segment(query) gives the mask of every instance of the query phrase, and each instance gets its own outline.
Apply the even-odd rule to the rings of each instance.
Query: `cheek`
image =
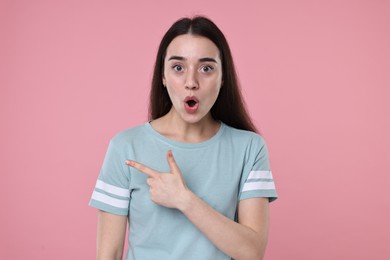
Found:
[[[218,85],[216,85],[214,90],[215,96],[215,100],[217,99],[222,89],[222,81],[220,81]]]
[[[217,78],[218,79],[215,79],[211,81],[205,82],[205,83],[208,87],[210,94],[214,94],[218,95],[219,91],[220,92],[222,81]]]
[[[169,87],[167,87],[168,94],[172,103],[177,103],[181,101],[180,95],[176,88],[171,86],[173,84],[169,85]],[[167,85],[169,84],[168,82]]]
[[[221,89],[220,86],[216,88],[215,91],[214,102],[218,97]]]
[[[167,86],[174,89],[180,88],[184,83],[184,77],[183,77],[176,75],[172,75],[172,72],[165,72],[164,80],[165,80]]]
[[[211,88],[208,92],[205,97],[205,102],[206,100],[208,104],[212,106],[216,101],[218,97],[220,92],[220,87],[218,86],[214,86],[216,87]]]

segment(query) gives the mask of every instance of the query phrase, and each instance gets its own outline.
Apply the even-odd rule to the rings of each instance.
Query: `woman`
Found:
[[[262,138],[257,133],[245,109],[238,86],[232,57],[225,37],[213,22],[204,17],[182,18],[174,23],[162,39],[157,55],[150,98],[150,122],[121,132],[111,140],[90,204],[99,209],[97,244],[98,259],[122,259],[127,222],[129,222],[129,248],[126,259],[150,260],[155,259],[262,259],[267,242],[268,224],[268,203],[277,197],[269,165],[267,148]]]

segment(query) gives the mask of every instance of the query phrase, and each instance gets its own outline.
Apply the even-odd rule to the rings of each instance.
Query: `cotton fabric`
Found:
[[[234,220],[239,200],[260,197],[265,197],[272,201],[278,197],[269,163],[268,150],[263,138],[255,133],[233,128],[221,122],[221,126],[218,132],[210,139],[204,142],[193,144],[174,141],[158,133],[149,122],[139,126],[123,131],[111,139],[102,168],[90,201],[91,206],[113,214],[127,215],[129,219],[129,247],[126,259],[148,260],[159,259],[180,260],[184,259],[193,260],[205,259],[222,260],[231,258],[215,247],[179,210],[160,206],[151,201],[149,194],[149,187],[146,182],[147,176],[137,170],[126,165],[124,160],[134,160],[161,172],[169,172],[169,166],[166,157],[167,150],[171,149],[188,187],[193,192],[209,205],[230,219]]]

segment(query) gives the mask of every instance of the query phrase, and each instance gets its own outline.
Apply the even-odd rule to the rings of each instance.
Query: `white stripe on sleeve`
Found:
[[[273,190],[275,189],[275,185],[274,182],[269,182],[259,181],[257,182],[248,182],[244,184],[243,189],[242,191],[245,192],[245,191],[260,190]]]
[[[105,192],[119,196],[123,197],[130,198],[130,191],[131,190],[118,187],[115,186],[104,182],[98,179],[95,187],[105,191]]]
[[[273,179],[272,172],[273,171],[269,171],[261,170],[259,171],[252,171],[250,172],[248,177],[247,180],[263,178],[269,179]]]
[[[98,192],[95,190],[92,195],[92,199],[118,208],[128,208],[129,204],[129,200],[123,200],[114,198],[102,193]]]

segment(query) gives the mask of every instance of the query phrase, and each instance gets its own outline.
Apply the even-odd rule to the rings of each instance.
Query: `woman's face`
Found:
[[[210,111],[218,96],[222,82],[222,66],[218,48],[212,41],[205,37],[188,34],[177,36],[172,40],[167,49],[164,65],[163,83],[166,87],[173,105],[171,112],[176,113],[183,120],[188,123],[196,123],[205,118],[211,118]]]

